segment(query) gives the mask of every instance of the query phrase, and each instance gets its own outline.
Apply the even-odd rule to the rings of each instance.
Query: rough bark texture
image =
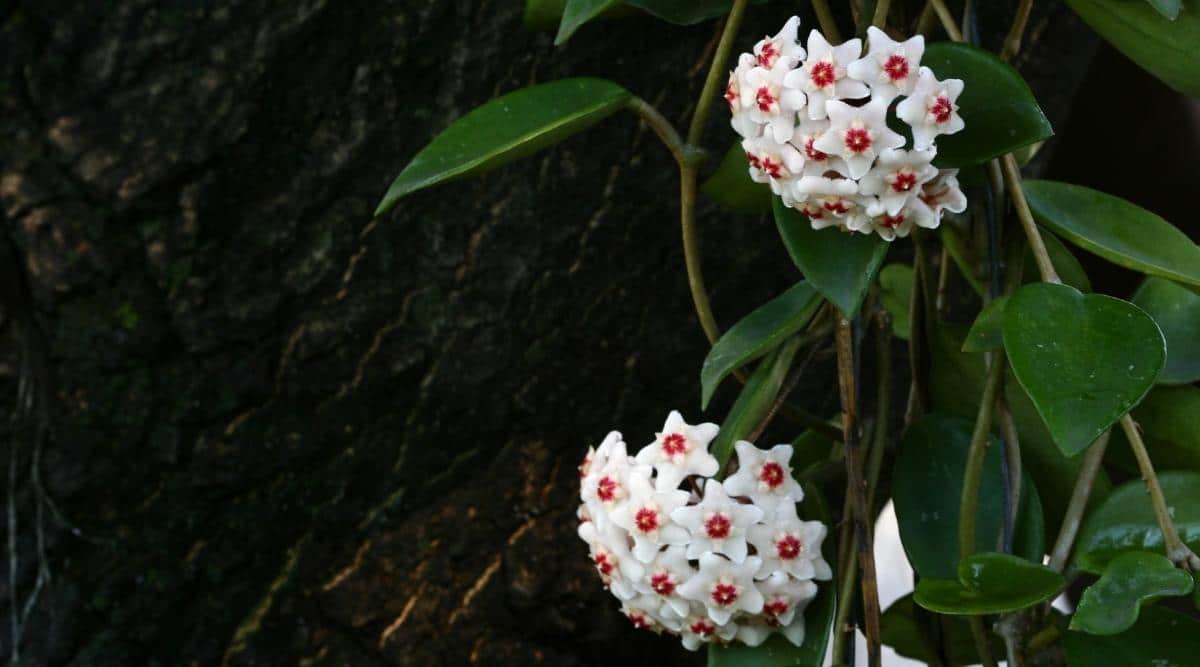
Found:
[[[630,115],[618,116],[546,153],[482,178],[419,193],[376,222],[370,212],[399,167],[449,121],[499,92],[567,75],[597,75],[619,80],[681,121],[703,78],[714,23],[683,30],[644,19],[581,32],[565,50],[520,29],[520,2],[359,0],[39,2],[0,2],[0,202],[5,332],[0,369],[3,408],[13,415],[2,445],[14,464],[18,599],[29,597],[39,579],[37,525],[44,525],[47,582],[24,629],[24,664],[121,665],[154,664],[460,665],[698,664],[674,642],[632,631],[597,583],[574,532],[576,467],[585,447],[616,427],[634,444],[648,439],[672,406],[699,417],[696,378],[706,347],[691,309],[677,239],[674,168],[666,151]],[[796,279],[768,221],[731,218],[705,207],[706,261],[719,319],[726,324]],[[748,35],[778,24],[777,12],[755,11]],[[1058,80],[1046,106],[1061,112],[1069,99]],[[707,418],[718,420],[733,391],[728,387]],[[6,578],[0,585],[7,620],[13,593]],[[718,112],[713,147],[729,141]],[[34,482],[38,451],[46,494]],[[5,623],[0,644],[13,645]]]

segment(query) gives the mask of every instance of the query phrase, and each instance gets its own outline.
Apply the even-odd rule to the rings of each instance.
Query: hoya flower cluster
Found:
[[[740,135],[754,181],[767,183],[785,204],[807,215],[816,229],[835,225],[846,232],[877,233],[888,241],[908,235],[913,226],[937,228],[943,211],[962,212],[967,205],[956,179],[956,170],[940,170],[931,164],[937,152],[936,136],[958,132],[964,127],[956,102],[964,86],[961,80],[938,81],[930,69],[919,64],[925,48],[922,35],[898,43],[874,26],[868,30],[870,49],[864,56],[860,38],[834,47],[815,29],[808,37],[806,50],[797,40],[799,17],[792,17],[777,35],[760,40],[751,53],[742,53],[726,87],[725,97],[732,111],[732,126]],[[912,145],[887,124],[888,112],[899,97],[893,114],[911,129]]]
[[[735,444],[739,469],[722,482],[713,478],[720,466],[707,447],[719,432],[716,424],[687,425],[678,412],[671,412],[657,438],[631,457],[619,432],[611,432],[597,449],[590,449],[581,467],[581,497],[579,535],[589,546],[591,557],[606,588],[622,601],[622,611],[636,627],[679,635],[684,646],[695,651],[702,643],[739,641],[756,646],[777,630],[798,646],[804,639],[803,610],[818,590],[813,580],[829,579],[832,571],[819,552],[827,529],[821,522],[800,520],[795,509],[804,494],[790,473],[791,445],[779,445],[765,452],[744,441]]]

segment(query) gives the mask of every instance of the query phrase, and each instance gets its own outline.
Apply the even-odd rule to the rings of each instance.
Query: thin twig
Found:
[[[826,0],[812,0],[812,5],[822,32],[828,41],[833,44],[839,44],[842,40],[833,15]]]
[[[640,97],[634,96],[626,103],[626,107],[640,116],[662,141],[682,169],[686,160],[686,149],[682,139],[673,125],[652,105]]]
[[[1173,563],[1190,571],[1200,571],[1200,559],[1181,539],[1172,518],[1156,474],[1138,428],[1127,413],[1121,419],[1120,423],[1137,461],[1144,482],[1150,495],[1156,518],[1163,534],[1167,555]]]
[[[1000,56],[1004,61],[1009,61],[1019,52],[1023,35],[1032,9],[1033,0],[1020,0],[1015,16],[1000,52]]]
[[[1020,172],[1013,155],[1009,154],[1002,158],[1002,168],[1008,192],[1029,243],[1043,281],[1052,283],[1061,284],[1061,280],[1056,272],[1032,214],[1022,188]]]
[[[978,506],[978,495],[981,484],[983,466],[991,438],[990,436],[995,405],[1004,374],[1005,358],[1002,350],[993,353],[983,389],[983,394],[974,426],[965,469],[960,504],[959,529],[958,533],[960,557],[965,559],[974,553],[976,538],[976,514]]]
[[[939,262],[939,270],[935,302],[935,309],[939,316],[943,314],[945,306],[945,294],[948,286],[950,266],[951,262],[949,255],[949,251],[944,243],[940,251]]]
[[[1108,444],[1111,431],[1105,431],[1085,452],[1080,467],[1079,472],[1052,551],[1048,566],[1057,572],[1062,573],[1069,557],[1090,497],[1094,482],[1100,470],[1106,448]]]
[[[811,346],[808,352],[799,364],[790,370],[773,405],[761,421],[745,439],[750,442],[756,442],[780,411],[789,395],[795,388],[799,381],[821,349],[820,339],[810,341]]]
[[[962,34],[952,15],[943,0],[929,0],[940,21],[945,31],[952,41],[962,42],[963,38]]]
[[[852,495],[853,509],[859,566],[862,572],[862,593],[864,621],[870,667],[881,667],[880,613],[876,573],[866,497],[867,489],[863,474],[863,453],[858,440],[856,390],[854,384],[853,331],[850,323],[844,316],[838,323],[836,332],[839,384],[843,414],[843,430],[845,441],[847,476],[847,493]]]
[[[699,145],[712,105],[718,96],[717,92],[721,85],[722,78],[727,76],[726,67],[747,5],[749,0],[734,0],[702,89],[687,135],[687,145],[694,147]]]
[[[1023,470],[1018,431],[1003,396],[997,398],[997,412],[1003,437],[1003,444],[1009,479],[1007,498],[1007,511],[1004,518],[1003,540],[1004,552],[1011,552],[1015,533],[1015,523],[1019,511]]]
[[[886,23],[890,7],[890,0],[876,0],[875,10],[872,18],[871,25],[883,29]]]

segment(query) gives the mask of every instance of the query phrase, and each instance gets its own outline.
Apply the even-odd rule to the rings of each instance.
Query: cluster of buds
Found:
[[[940,170],[933,166],[937,135],[958,133],[964,126],[956,104],[964,83],[954,78],[939,82],[929,68],[920,66],[925,40],[919,35],[898,43],[874,26],[868,30],[870,49],[864,56],[860,38],[833,46],[815,29],[808,35],[807,50],[796,40],[800,19],[793,16],[777,35],[758,41],[752,53],[741,54],[724,93],[732,113],[732,125],[741,137],[753,180],[768,184],[783,203],[804,213],[816,229],[833,226],[849,232],[876,233],[888,241],[907,236],[913,226],[937,228],[943,211],[963,212],[967,202],[957,183],[956,170]],[[895,99],[894,115],[911,129],[912,145],[886,123]]]
[[[720,467],[708,448],[720,429],[714,424],[687,425],[678,412],[672,412],[655,440],[630,457],[620,433],[611,432],[598,448],[590,449],[580,468],[582,505],[578,509],[580,537],[588,544],[591,558],[606,588],[622,602],[622,611],[636,627],[679,635],[685,648],[696,650],[702,643],[739,641],[755,646],[777,630],[798,647],[804,640],[803,610],[818,590],[814,580],[831,579],[831,570],[819,551],[827,529],[822,522],[800,520],[795,505],[804,496],[790,469],[791,445],[779,445],[765,452],[744,441],[736,442],[738,469],[723,481],[713,479]]]

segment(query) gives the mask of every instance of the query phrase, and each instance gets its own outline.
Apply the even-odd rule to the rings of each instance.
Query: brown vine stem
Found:
[[[669,150],[681,169],[685,166],[686,159],[686,151],[684,142],[671,122],[664,117],[658,109],[640,97],[632,96],[626,104],[627,108],[637,114],[655,133]]]
[[[837,25],[829,6],[826,0],[812,0],[812,5],[822,32],[830,43],[837,44],[842,41]]]
[[[943,0],[929,0],[929,4],[932,6],[948,36],[954,41],[959,42],[963,41],[963,37],[961,32],[951,13]]]
[[[1019,4],[1012,24],[1001,49],[1000,56],[1004,61],[1009,61],[1019,52],[1023,35],[1032,9],[1033,0],[1022,0]]]
[[[1026,236],[1043,280],[1050,283],[1061,284],[1061,281],[1049,257],[1046,247],[1035,222],[1022,188],[1019,168],[1014,157],[1009,153],[1002,158],[1001,163],[1003,173],[1008,192]]]
[[[1180,538],[1145,446],[1138,427],[1127,413],[1120,422],[1138,463],[1141,474],[1151,498],[1155,513],[1164,536],[1165,546],[1168,558],[1178,566],[1190,571],[1200,571],[1200,559]]]
[[[725,68],[731,54],[734,42],[749,0],[734,0],[732,7],[716,49],[711,66],[705,80],[687,135],[687,145],[694,147],[698,146],[714,101],[717,99],[722,77],[726,75]]]
[[[890,7],[890,0],[876,0],[875,10],[872,18],[871,25],[882,29],[885,26]]]
[[[862,575],[863,615],[870,667],[881,667],[880,612],[876,573],[869,520],[869,510],[866,505],[867,488],[863,475],[863,456],[857,430],[857,399],[854,379],[853,336],[851,323],[843,316],[837,324],[836,333],[839,384],[843,415],[843,428],[847,474],[847,492],[852,499],[855,538],[857,543],[858,560]]]
[[[1064,570],[1075,539],[1078,533],[1094,482],[1100,469],[1109,440],[1111,431],[1105,431],[1085,452],[1075,484],[1048,564],[1050,568],[1061,574]]]

